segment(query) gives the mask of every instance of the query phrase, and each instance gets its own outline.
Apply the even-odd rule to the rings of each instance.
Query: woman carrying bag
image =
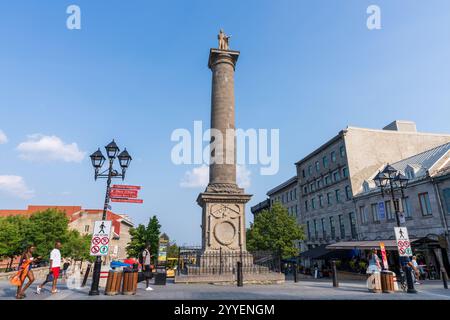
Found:
[[[39,258],[35,260],[32,255],[35,250],[35,246],[30,244],[22,255],[20,260],[18,272],[10,279],[10,283],[15,286],[17,286],[16,299],[22,299],[26,297],[25,292],[34,281],[35,280],[34,275],[31,269],[32,265],[36,263]],[[24,282],[27,277],[28,279],[27,284],[23,287]]]

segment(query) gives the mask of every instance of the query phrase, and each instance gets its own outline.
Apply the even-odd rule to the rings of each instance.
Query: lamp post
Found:
[[[100,171],[106,159],[100,150],[100,148],[91,155],[90,154],[91,161],[95,171],[95,181],[98,178],[106,178],[107,182],[105,198],[102,217],[102,220],[106,220],[107,216],[107,211],[109,206],[110,196],[110,186],[113,178],[120,178],[124,180],[126,171],[132,159],[125,148],[120,154],[118,154],[120,150],[114,140],[105,147],[109,163],[108,168],[100,173]],[[94,266],[92,283],[89,295],[99,295],[99,283],[101,268],[101,262],[102,264],[101,256],[97,256]],[[120,173],[112,167],[116,158],[118,159],[122,172]]]
[[[397,227],[401,227],[401,222],[399,216],[399,201],[395,197],[395,189],[400,189],[401,193],[401,198],[404,199],[404,189],[407,187],[409,179],[400,172],[390,165],[389,164],[375,176],[374,180],[376,184],[381,190],[382,198],[386,192],[390,193],[395,212],[396,221]],[[408,289],[407,292],[410,293],[414,293],[418,292],[414,289],[414,284],[412,280],[411,271],[410,267],[406,263],[402,263],[402,257],[399,257],[400,269],[405,271]]]

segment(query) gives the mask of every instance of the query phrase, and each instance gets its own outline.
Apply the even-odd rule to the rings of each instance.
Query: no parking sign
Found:
[[[107,255],[109,250],[110,236],[112,221],[104,220],[96,221],[94,227],[94,232],[92,236],[90,251],[90,256],[103,256]]]
[[[412,256],[412,251],[410,242],[407,229],[406,227],[394,227],[396,239],[399,255],[399,256],[403,257],[407,257]]]

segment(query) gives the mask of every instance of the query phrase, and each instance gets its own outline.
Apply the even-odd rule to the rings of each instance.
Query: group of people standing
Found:
[[[29,245],[20,258],[18,272],[11,278],[10,283],[15,286],[17,286],[16,299],[22,299],[26,297],[26,291],[31,285],[36,280],[32,270],[32,266],[38,264],[42,259],[42,257],[33,258],[33,254],[36,249],[36,245]],[[51,293],[54,294],[58,292],[57,287],[57,283],[61,269],[61,256],[60,249],[62,245],[60,241],[56,241],[53,249],[50,253],[50,257],[49,272],[44,282],[36,287],[36,294],[40,294],[43,288],[47,283],[51,282],[52,286]],[[25,284],[26,279],[28,279],[27,283]]]

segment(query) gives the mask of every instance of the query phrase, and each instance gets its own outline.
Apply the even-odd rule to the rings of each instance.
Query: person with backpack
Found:
[[[141,263],[142,267],[142,271],[143,271],[146,282],[146,291],[152,291],[153,289],[149,286],[149,282],[153,275],[152,276],[151,265],[151,256],[152,258],[151,251],[151,246],[152,245],[148,244],[143,251],[140,256],[139,262]]]

